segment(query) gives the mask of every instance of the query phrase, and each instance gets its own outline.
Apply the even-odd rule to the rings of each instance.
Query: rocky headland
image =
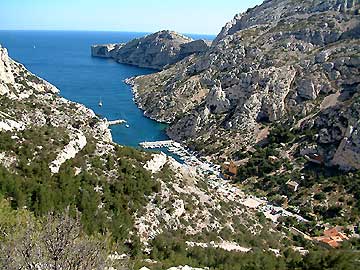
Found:
[[[93,45],[91,48],[91,54],[95,57],[112,58],[119,63],[160,70],[181,60],[190,55],[203,53],[207,51],[210,45],[208,41],[202,40],[193,40],[190,38],[175,32],[164,30],[148,35],[144,37],[132,40],[127,43],[98,45]]]

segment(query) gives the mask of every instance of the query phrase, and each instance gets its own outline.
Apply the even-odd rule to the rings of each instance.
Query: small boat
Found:
[[[127,124],[124,126],[127,128],[131,127]]]
[[[104,106],[103,105],[101,98],[100,99],[98,105],[100,107]]]
[[[33,46],[34,50],[36,47],[34,44]]]

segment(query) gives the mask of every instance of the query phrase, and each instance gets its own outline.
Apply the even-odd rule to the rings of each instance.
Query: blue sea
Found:
[[[94,44],[116,43],[125,42],[142,36],[147,33],[115,32],[64,31],[0,31],[0,44],[8,49],[10,56],[17,61],[22,63],[33,73],[47,80],[59,89],[62,96],[70,100],[81,103],[94,110],[97,114],[110,120],[117,119],[125,119],[129,125],[129,129],[123,125],[111,126],[113,140],[119,144],[137,147],[140,142],[147,141],[163,140],[168,138],[165,132],[166,125],[149,119],[143,116],[143,112],[133,103],[131,88],[123,82],[124,79],[132,76],[148,74],[155,72],[154,70],[141,68],[120,64],[110,59],[92,58],[90,52],[90,46]],[[213,39],[215,36],[189,35],[193,38]],[[98,103],[101,98],[104,107],[99,108]]]

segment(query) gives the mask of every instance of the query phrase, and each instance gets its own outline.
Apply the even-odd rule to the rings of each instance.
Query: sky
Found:
[[[215,35],[219,32],[224,24],[232,19],[234,15],[256,5],[261,4],[263,0],[0,0],[0,30],[88,30],[113,31],[153,32],[166,29],[184,33],[211,34]]]

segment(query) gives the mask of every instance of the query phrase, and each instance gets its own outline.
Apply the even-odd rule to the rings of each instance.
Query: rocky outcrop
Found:
[[[172,31],[161,31],[144,37],[132,40],[125,44],[92,45],[91,50],[92,56],[108,58],[112,58],[120,63],[133,65],[141,67],[156,69],[160,70],[181,60],[190,55],[203,53],[207,51],[209,47],[209,43],[203,40],[193,40],[190,38]]]
[[[74,158],[77,153],[87,145],[87,138],[95,139],[104,144],[104,148],[111,149],[112,138],[107,121],[98,119],[93,111],[80,104],[69,101],[63,98],[58,95],[59,91],[56,87],[31,73],[22,65],[14,61],[9,57],[6,48],[0,48],[0,132],[14,132],[14,139],[19,139],[16,134],[31,129],[39,129],[49,127],[63,132],[59,136],[66,134],[70,139],[68,143],[62,147],[57,147],[51,150],[55,153],[54,159],[49,164],[49,168],[52,173],[58,173],[61,165],[69,159]],[[5,154],[11,156],[15,154],[10,152]]]
[[[337,166],[344,170],[356,169],[360,169],[360,107],[360,96],[357,92],[353,98],[344,102],[340,102],[336,105],[321,111],[318,116],[303,123],[303,128],[312,128],[318,131],[315,142],[307,146],[303,151],[305,151],[303,155],[310,153],[319,155],[326,164]]]
[[[66,161],[75,157],[77,153],[81,151],[86,145],[87,144],[87,140],[83,133],[80,131],[73,131],[75,132],[70,134],[70,142],[64,148],[57,156],[55,160],[52,161],[49,167],[51,172],[54,173],[58,173],[61,165]]]
[[[326,109],[319,104],[326,103],[334,93],[341,93],[341,99],[332,99],[332,105],[342,106],[354,98],[359,89],[359,55],[360,51],[359,36],[360,19],[359,12],[360,1],[354,0],[307,1],[284,0],[272,0],[238,15],[224,27],[206,53],[180,61],[169,69],[158,73],[131,79],[136,91],[136,100],[147,116],[162,121],[171,123],[168,133],[172,138],[181,141],[186,140],[189,144],[204,145],[212,144],[212,153],[223,151],[230,153],[257,143],[257,134],[271,124],[294,116],[299,119],[312,115],[317,118],[319,110]],[[231,144],[228,148],[222,146]]]
[[[112,56],[111,52],[115,50],[115,48],[118,48],[124,45],[122,44],[105,44],[101,45],[95,45],[91,46],[91,55],[94,57],[111,58]]]
[[[60,92],[57,88],[26,70],[24,66],[12,60],[8,55],[7,49],[0,46],[0,96],[5,95],[12,99],[23,99],[28,97],[35,92],[48,92],[54,94]]]

